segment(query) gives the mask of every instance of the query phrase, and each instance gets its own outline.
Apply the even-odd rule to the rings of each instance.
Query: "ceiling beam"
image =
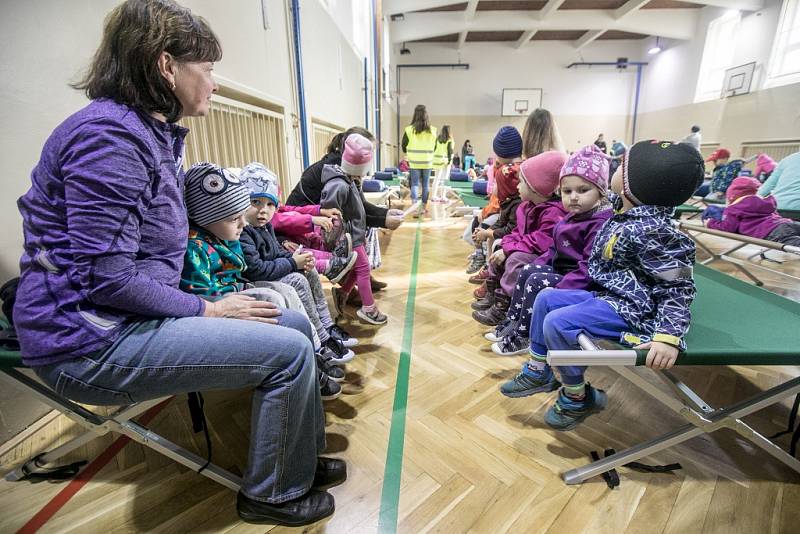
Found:
[[[467,36],[468,32],[466,31],[462,31],[459,35],[457,47],[458,50],[461,50],[463,48],[466,41]]]
[[[639,9],[651,0],[628,0],[627,2],[618,8],[614,12],[614,18],[618,20],[635,11]]]
[[[527,43],[528,43],[533,36],[537,33],[537,30],[530,30],[523,33],[521,37],[516,41],[515,48],[518,50],[523,47]]]
[[[566,0],[548,0],[547,2],[537,14],[540,21],[547,18],[551,14],[559,8]]]
[[[609,10],[557,10],[545,20],[531,19],[529,11],[510,11],[502,12],[478,11],[472,21],[466,21],[462,12],[405,13],[405,21],[392,22],[390,34],[393,42],[398,43],[406,42],[449,34],[458,34],[465,31],[499,31],[598,30],[617,30],[681,40],[687,40],[694,37],[700,9],[652,9],[632,11],[620,20],[614,19],[614,12]]]
[[[720,7],[746,11],[757,11],[763,9],[765,4],[764,0],[682,0],[689,3],[690,3],[708,6]]]
[[[595,40],[603,34],[606,30],[592,30],[587,32],[575,42],[575,49],[579,50],[586,46]]]
[[[474,19],[478,5],[478,0],[469,0],[465,12],[465,20],[470,21]]]

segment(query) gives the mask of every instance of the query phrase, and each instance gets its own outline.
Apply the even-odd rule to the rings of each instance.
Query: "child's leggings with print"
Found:
[[[352,249],[358,255],[355,264],[352,270],[347,276],[341,286],[341,290],[348,294],[356,284],[362,301],[363,306],[372,306],[374,302],[371,286],[370,277],[370,267],[368,257],[364,245],[360,245]]]
[[[508,319],[512,322],[505,330],[506,335],[512,335],[524,338],[530,337],[529,329],[533,307],[536,297],[540,291],[548,287],[554,287],[564,277],[554,272],[550,265],[540,265],[528,264],[521,269],[514,290],[508,313]]]
[[[318,274],[314,271],[304,273],[298,272],[291,273],[281,278],[282,282],[294,288],[303,305],[308,316],[322,343],[325,343],[330,337],[328,330],[334,324],[330,315],[326,299],[321,286]]]

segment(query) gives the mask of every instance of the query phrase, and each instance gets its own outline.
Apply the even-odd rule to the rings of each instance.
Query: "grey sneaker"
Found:
[[[333,363],[333,356],[328,348],[324,348],[316,353],[316,358],[318,369],[328,376],[332,380],[337,383],[344,381],[345,377],[345,371]]]
[[[548,409],[545,415],[544,420],[547,425],[556,430],[565,431],[571,430],[592,414],[598,413],[607,407],[607,395],[603,390],[592,388],[587,382],[586,387],[586,396],[584,400],[580,401],[568,398],[563,389],[559,392],[558,400]]]
[[[500,389],[501,393],[506,396],[512,398],[519,398],[533,395],[537,393],[554,391],[559,388],[561,384],[556,380],[551,369],[548,367],[544,372],[536,372],[527,369],[527,363],[523,366],[523,370],[513,379],[503,384]]]
[[[328,267],[323,274],[334,284],[339,283],[352,269],[357,259],[356,253],[352,252],[347,257],[333,255],[328,261]]]
[[[321,398],[324,401],[337,399],[341,394],[342,390],[340,385],[334,381],[325,373],[319,369],[318,374],[318,379],[320,388]]]
[[[352,242],[352,238],[350,233],[344,233],[338,240],[332,252],[335,256],[348,257],[353,251]]]
[[[470,262],[466,270],[466,274],[474,274],[478,272],[486,263],[485,257],[482,251],[476,251],[470,258]]]
[[[376,325],[383,325],[388,321],[388,317],[384,314],[380,312],[376,307],[374,311],[370,312],[365,311],[363,307],[357,311],[357,316],[364,321],[371,324]]]

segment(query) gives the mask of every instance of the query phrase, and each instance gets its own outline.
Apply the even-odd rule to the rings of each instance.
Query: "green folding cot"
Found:
[[[686,338],[687,350],[679,355],[676,366],[715,365],[779,366],[800,365],[800,304],[702,265],[696,265],[695,270],[697,296],[692,306],[692,325]],[[608,341],[595,341],[582,334],[579,338],[581,350],[548,351],[548,364],[555,366],[579,365],[608,367],[687,420],[686,424],[670,432],[563,474],[566,484],[576,484],[625,464],[647,457],[700,435],[724,428],[731,429],[799,473],[800,462],[742,420],[746,416],[800,393],[800,377],[796,377],[759,394],[726,407],[713,408],[670,371],[642,370],[658,374],[667,387],[658,387],[646,380],[633,368],[645,366],[646,351],[626,349]]]

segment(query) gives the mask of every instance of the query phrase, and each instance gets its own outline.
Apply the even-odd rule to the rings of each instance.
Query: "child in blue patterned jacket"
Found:
[[[689,199],[703,179],[704,167],[701,155],[689,145],[651,140],[635,143],[611,179],[615,213],[596,234],[589,261],[588,273],[598,289],[593,292],[582,290],[544,289],[536,297],[531,323],[531,357],[526,368],[515,380],[526,381],[530,394],[557,390],[560,385],[546,361],[547,351],[578,348],[578,334],[620,341],[648,351],[646,362],[649,367],[660,369],[670,368],[685,345],[683,339],[690,325],[690,305],[696,293],[692,273],[695,256],[694,242],[670,224],[674,207]],[[607,403],[607,395],[584,381],[585,366],[558,367],[562,385],[555,404],[545,414],[545,422],[556,430],[571,430],[590,415],[601,411]]]

